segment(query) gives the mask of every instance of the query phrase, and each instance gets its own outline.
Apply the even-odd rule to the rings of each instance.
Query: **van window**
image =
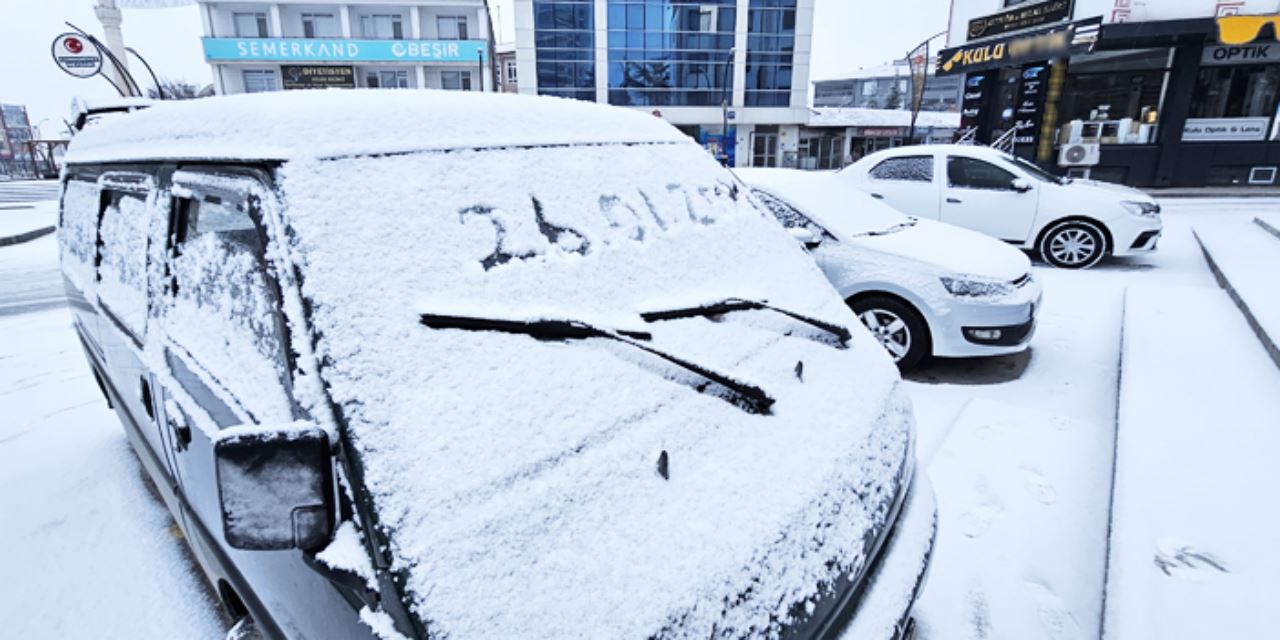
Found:
[[[75,286],[83,292],[95,277],[95,263],[97,255],[97,226],[99,210],[99,189],[96,183],[69,179],[63,195],[59,234],[62,261],[64,272]]]
[[[146,275],[148,208],[144,193],[104,189],[101,193],[101,208],[99,231],[100,247],[98,273],[98,297],[108,316],[138,344],[144,331],[147,313],[147,280]]]
[[[170,301],[165,310],[166,334],[199,369],[203,369],[229,397],[221,398],[226,404],[241,408],[254,421],[290,420],[292,416],[287,391],[287,370],[283,353],[283,332],[275,290],[266,270],[262,239],[253,217],[253,202],[249,197],[197,194],[192,197],[175,199],[175,235],[171,268]]]

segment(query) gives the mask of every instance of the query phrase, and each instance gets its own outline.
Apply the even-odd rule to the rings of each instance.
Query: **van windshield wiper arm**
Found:
[[[637,331],[606,329],[582,321],[567,319],[514,320],[491,318],[424,313],[420,317],[423,325],[436,329],[456,329],[476,331],[495,331],[529,336],[539,340],[557,341],[599,338],[621,343],[646,352],[667,362],[694,373],[703,378],[733,392],[742,401],[732,403],[749,412],[767,415],[775,401],[760,387],[747,383],[642,343],[652,338],[650,333]]]
[[[738,311],[751,310],[768,310],[785,316],[828,333],[837,338],[841,349],[845,348],[852,336],[849,330],[845,327],[819,319],[770,305],[763,301],[734,298],[727,298],[722,300],[698,306],[661,311],[642,313],[641,318],[649,323],[695,317],[716,316]]]

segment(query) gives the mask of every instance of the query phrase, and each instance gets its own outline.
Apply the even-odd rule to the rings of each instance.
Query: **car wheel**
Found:
[[[850,306],[865,326],[886,350],[900,369],[905,371],[915,367],[931,352],[931,340],[928,327],[915,309],[901,301],[884,297],[868,297],[853,302]]]
[[[1092,223],[1083,221],[1070,221],[1057,224],[1044,234],[1040,243],[1039,252],[1043,260],[1052,266],[1065,269],[1087,269],[1097,264],[1107,252],[1106,236],[1098,226]]]

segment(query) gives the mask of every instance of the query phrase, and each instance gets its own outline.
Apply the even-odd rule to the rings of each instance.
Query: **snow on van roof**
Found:
[[[446,149],[570,144],[672,142],[686,137],[663,120],[635,111],[558,98],[429,90],[328,90],[280,92],[155,103],[151,108],[113,120],[110,125],[91,128],[78,135],[70,146],[67,163],[176,159],[197,160],[282,160]]]

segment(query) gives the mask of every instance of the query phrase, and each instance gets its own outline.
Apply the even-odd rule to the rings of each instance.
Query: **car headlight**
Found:
[[[1161,207],[1157,204],[1148,202],[1134,201],[1126,201],[1121,203],[1124,208],[1131,214],[1146,217],[1155,217],[1159,215],[1161,211]]]
[[[962,297],[998,297],[1012,294],[1015,288],[1012,283],[990,280],[965,279],[942,277],[941,282],[948,292],[955,296]]]

